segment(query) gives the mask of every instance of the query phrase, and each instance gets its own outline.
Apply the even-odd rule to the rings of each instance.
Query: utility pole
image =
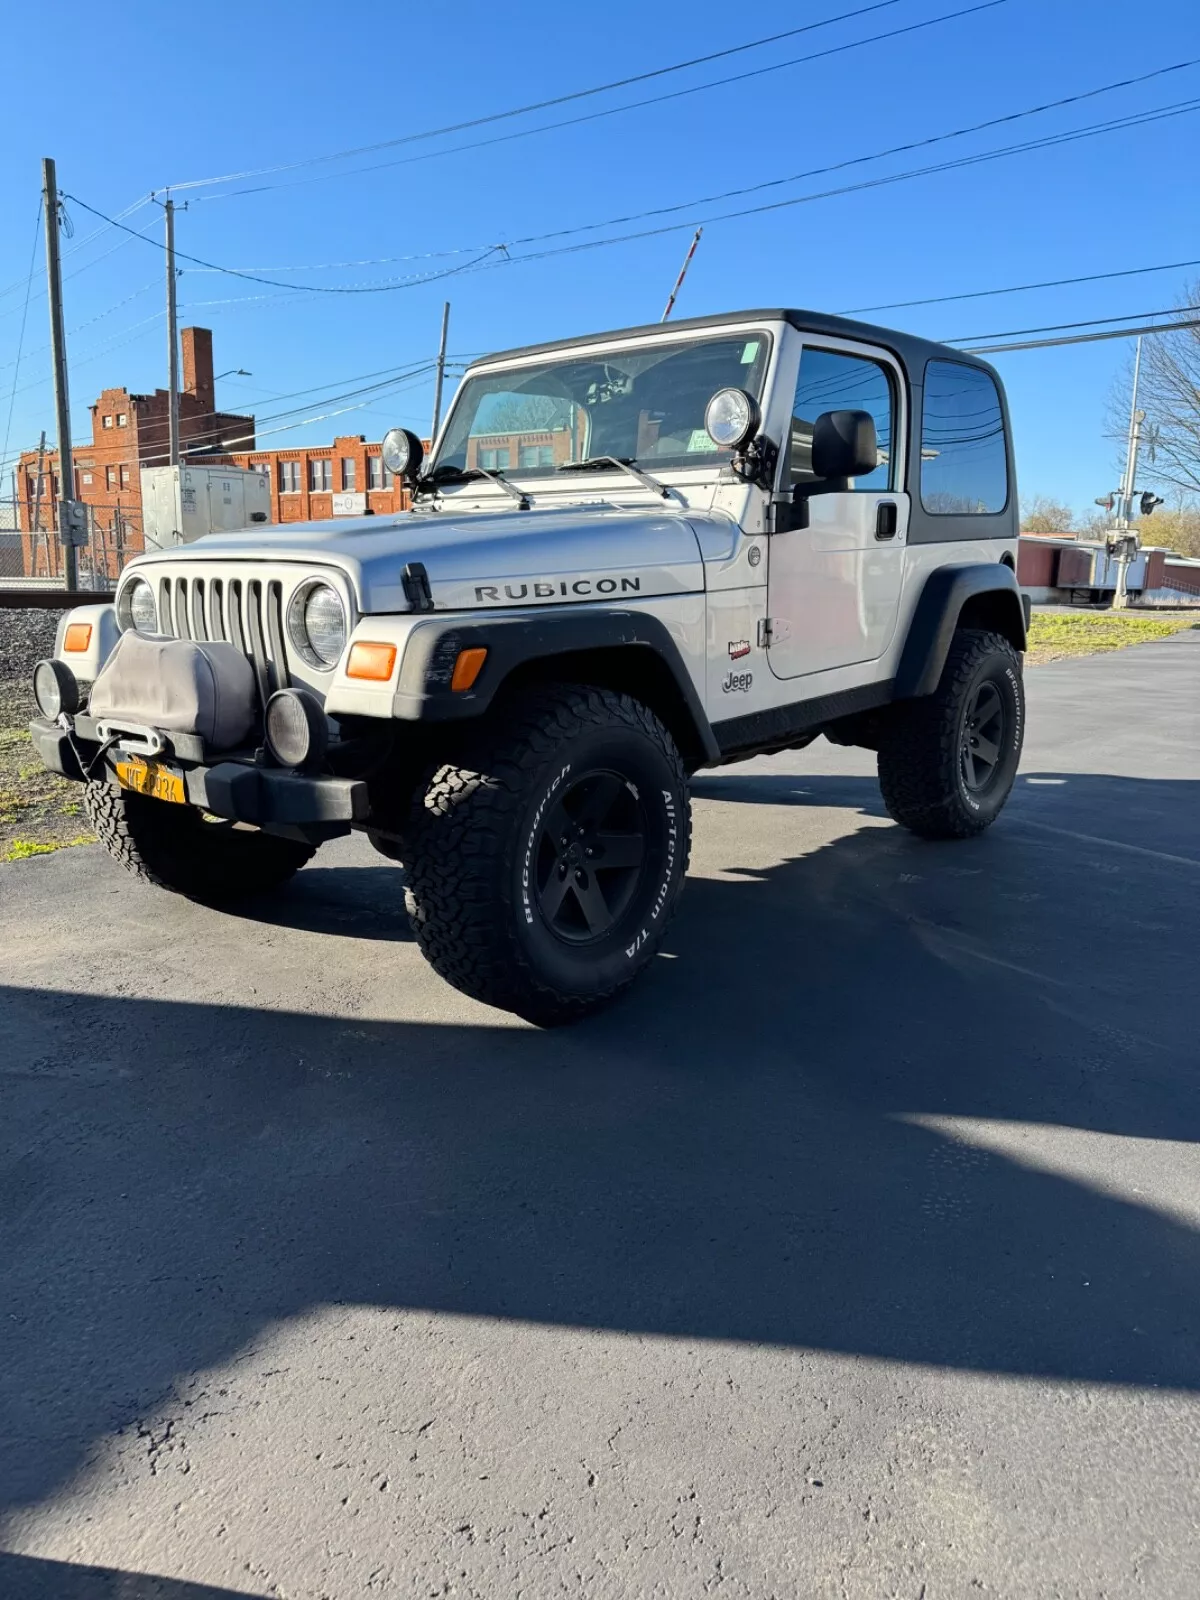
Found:
[[[1142,423],[1145,419],[1145,412],[1137,408],[1142,348],[1142,337],[1137,338],[1133,378],[1130,417],[1127,441],[1127,459],[1119,496],[1117,538],[1113,541],[1117,563],[1117,577],[1114,594],[1114,610],[1128,607],[1128,567],[1139,541],[1131,528]]]
[[[180,457],[179,440],[179,388],[177,314],[177,294],[174,231],[174,201],[168,196],[165,202],[166,283],[167,293],[169,417],[169,465],[178,466]]]
[[[65,586],[70,591],[77,587],[76,546],[77,526],[73,457],[70,425],[69,402],[59,245],[60,218],[55,163],[51,157],[42,160],[46,255],[60,481],[61,490],[58,522],[64,553]]]
[[[435,391],[431,430],[431,448],[436,441],[440,420],[447,347],[450,303],[446,301],[444,305],[438,358],[436,370]]]
[[[701,237],[703,230],[701,226],[695,232],[676,281],[660,320],[664,322],[668,320]]]

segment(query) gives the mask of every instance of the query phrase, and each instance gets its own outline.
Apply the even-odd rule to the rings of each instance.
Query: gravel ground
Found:
[[[36,712],[29,681],[34,662],[53,653],[57,625],[61,612],[31,608],[27,610],[0,610],[0,863],[91,839],[83,830],[77,787],[44,771],[26,732],[27,723]]]

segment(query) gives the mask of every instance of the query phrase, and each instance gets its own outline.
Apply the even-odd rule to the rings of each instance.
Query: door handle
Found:
[[[875,531],[875,538],[880,541],[894,538],[898,529],[898,510],[896,502],[882,501],[878,503]]]

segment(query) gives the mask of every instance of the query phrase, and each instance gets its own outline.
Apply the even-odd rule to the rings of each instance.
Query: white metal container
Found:
[[[167,549],[190,543],[210,533],[240,530],[271,521],[269,477],[258,471],[219,466],[182,466],[143,468],[141,474],[143,521],[146,550]]]

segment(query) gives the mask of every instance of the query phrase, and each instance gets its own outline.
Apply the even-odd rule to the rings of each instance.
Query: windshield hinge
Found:
[[[425,565],[419,561],[405,564],[402,575],[402,584],[406,598],[414,611],[429,611],[434,609],[430,583]]]

